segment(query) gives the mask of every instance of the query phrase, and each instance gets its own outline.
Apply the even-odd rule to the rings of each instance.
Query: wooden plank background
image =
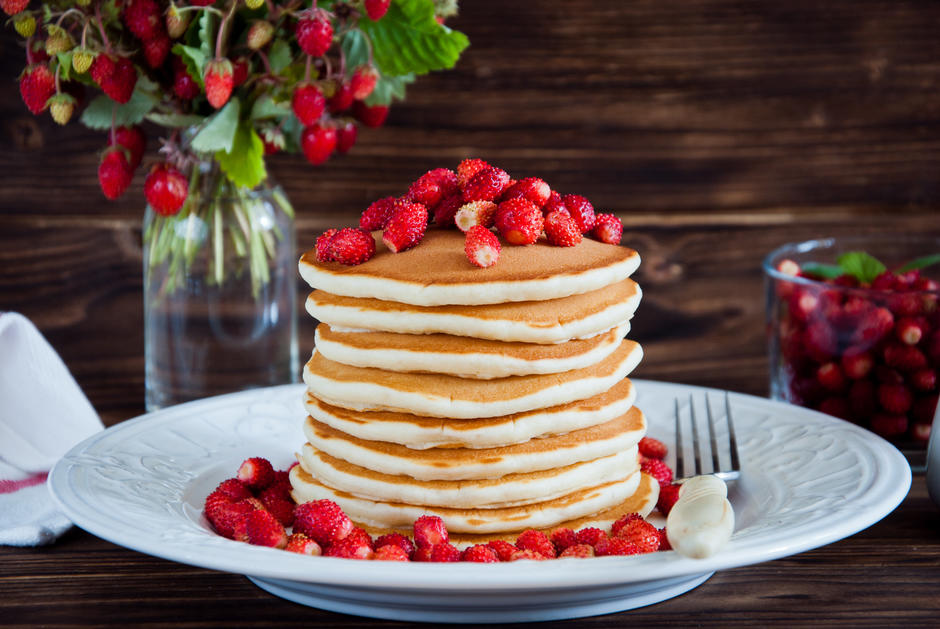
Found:
[[[425,170],[475,155],[491,160],[517,176],[540,175],[560,191],[586,194],[600,210],[616,212],[626,223],[625,243],[639,250],[645,260],[637,277],[646,291],[632,334],[647,350],[636,376],[718,386],[763,395],[767,390],[761,259],[773,247],[795,239],[874,232],[940,232],[938,170],[940,151],[940,3],[886,0],[759,2],[704,0],[557,0],[513,3],[471,0],[451,25],[467,33],[472,43],[456,70],[419,80],[381,129],[364,131],[352,153],[315,169],[298,156],[276,156],[269,168],[297,206],[299,246],[308,248],[323,228],[353,223],[370,200],[396,192]],[[105,201],[98,188],[95,169],[105,136],[73,124],[61,129],[46,115],[34,119],[20,100],[15,80],[25,61],[17,37],[8,28],[0,38],[0,302],[0,309],[17,310],[34,320],[61,354],[108,424],[143,412],[143,336],[140,230],[144,168],[139,170],[130,193],[116,202]],[[312,325],[301,325],[303,354],[312,347]],[[158,145],[154,131],[149,144],[151,160]]]

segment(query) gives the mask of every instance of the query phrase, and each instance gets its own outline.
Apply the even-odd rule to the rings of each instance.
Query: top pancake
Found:
[[[543,239],[530,246],[503,246],[498,264],[483,270],[469,263],[464,252],[465,236],[460,231],[431,229],[417,247],[397,254],[390,252],[378,238],[375,256],[361,265],[347,266],[333,262],[317,262],[315,250],[307,251],[299,261],[299,273],[311,286],[337,295],[372,298],[424,306],[447,305],[473,305],[553,299],[595,290],[629,277],[639,266],[640,256],[630,248],[601,243],[587,238],[575,247],[555,247]]]

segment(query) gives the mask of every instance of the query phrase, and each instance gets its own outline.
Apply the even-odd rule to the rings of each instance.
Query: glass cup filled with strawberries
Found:
[[[770,359],[770,396],[819,411],[856,423],[895,443],[917,464],[927,443],[937,402],[940,361],[940,237],[888,236],[864,238],[832,238],[784,245],[768,255],[764,262]]]

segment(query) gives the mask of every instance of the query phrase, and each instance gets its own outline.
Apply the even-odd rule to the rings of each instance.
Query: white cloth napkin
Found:
[[[0,313],[0,545],[30,546],[50,543],[71,527],[69,520],[57,510],[45,484],[45,478],[53,464],[74,445],[103,428],[99,417],[58,355],[32,323],[19,313]]]

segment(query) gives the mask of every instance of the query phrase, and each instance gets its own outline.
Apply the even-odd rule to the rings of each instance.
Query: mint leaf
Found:
[[[263,142],[252,126],[246,122],[239,125],[235,134],[231,150],[227,151],[219,151],[214,155],[221,169],[233,184],[251,189],[259,185],[267,176],[263,157],[264,151]]]
[[[886,270],[885,265],[875,258],[864,252],[858,251],[844,253],[837,258],[838,263],[845,273],[854,277],[860,282],[865,283],[869,283]]]
[[[292,55],[289,44],[282,39],[277,39],[271,46],[268,55],[268,60],[272,71],[276,74],[280,74],[292,61]]]
[[[918,258],[906,263],[896,271],[901,273],[913,270],[918,270],[926,268],[935,264],[940,263],[940,254],[933,254]]]
[[[374,61],[382,74],[396,76],[413,73],[420,74],[453,67],[462,51],[470,44],[466,36],[435,21],[433,0],[395,0],[382,20],[373,21],[364,16],[360,19],[359,26],[372,42]]]
[[[223,108],[208,118],[205,125],[195,136],[192,141],[192,148],[199,152],[213,152],[218,151],[229,152],[233,150],[236,134],[239,124],[240,102],[237,97],[232,97]]]
[[[109,97],[102,94],[93,99],[81,115],[80,121],[87,127],[97,130],[111,129],[113,111],[113,119],[116,126],[132,126],[141,123],[159,101],[156,96],[142,89],[148,85],[149,81],[142,84],[138,81],[130,100],[124,104],[118,104]]]
[[[175,54],[179,55],[184,63],[188,72],[192,79],[198,83],[200,87],[204,89],[203,75],[205,66],[208,60],[206,56],[200,49],[182,44],[175,44],[171,50]]]
[[[813,262],[809,262],[802,265],[802,271],[807,274],[827,279],[834,279],[844,274],[844,270],[841,266],[817,263]]]

